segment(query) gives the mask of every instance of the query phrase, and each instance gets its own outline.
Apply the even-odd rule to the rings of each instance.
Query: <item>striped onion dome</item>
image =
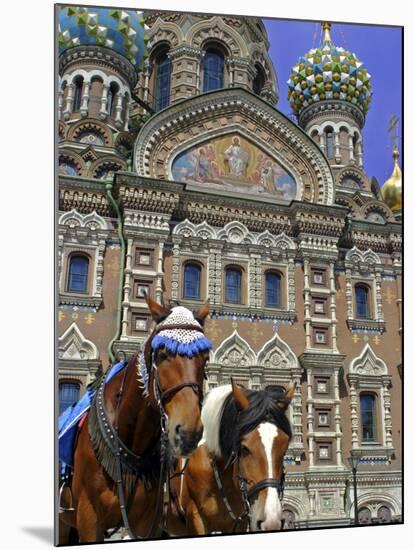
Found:
[[[288,98],[294,114],[298,117],[305,108],[320,101],[337,99],[346,101],[357,107],[366,115],[368,111],[372,95],[371,88],[370,75],[361,61],[357,58],[355,54],[333,44],[330,34],[331,25],[323,22],[324,38],[322,47],[311,50],[299,59],[297,64],[292,68],[291,76],[287,82],[288,86]]]

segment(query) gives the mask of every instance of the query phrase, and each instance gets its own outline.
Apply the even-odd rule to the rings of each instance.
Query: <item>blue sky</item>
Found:
[[[359,59],[364,62],[371,77],[373,96],[363,131],[364,153],[364,166],[368,177],[375,176],[381,186],[391,174],[393,165],[391,141],[387,132],[391,115],[395,114],[401,121],[402,101],[402,30],[396,27],[372,26],[340,23],[332,25],[331,36],[334,43],[356,54]],[[312,48],[321,44],[322,36],[320,23],[308,22],[264,19],[270,43],[270,55],[274,64],[278,79],[280,97],[277,108],[286,115],[291,115],[291,110],[287,97],[287,82],[292,66],[297,63],[298,58]],[[401,154],[401,127],[399,128],[399,146]],[[400,155],[400,165],[402,165],[402,155]]]

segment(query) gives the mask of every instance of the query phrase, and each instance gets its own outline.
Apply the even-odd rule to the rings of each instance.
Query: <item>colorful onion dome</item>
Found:
[[[58,33],[59,55],[73,47],[85,45],[103,46],[111,49],[128,59],[137,70],[141,68],[144,60],[147,56],[147,50],[146,45],[149,39],[146,29],[142,12],[130,10],[90,7],[63,6],[59,7],[59,28]]]
[[[294,114],[298,117],[305,108],[319,101],[337,99],[349,102],[360,109],[365,116],[368,111],[372,95],[371,88],[370,75],[361,61],[352,53],[334,45],[330,36],[331,25],[323,22],[324,38],[322,48],[313,49],[299,59],[297,64],[293,67],[291,75],[288,81],[288,98]]]
[[[399,152],[397,146],[394,146],[393,152],[394,164],[394,168],[391,176],[383,185],[381,189],[382,195],[384,201],[390,209],[394,212],[401,210],[402,206],[402,172],[399,166],[398,162],[399,156]]]

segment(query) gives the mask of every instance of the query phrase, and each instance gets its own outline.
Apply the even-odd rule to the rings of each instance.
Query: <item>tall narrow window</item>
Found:
[[[279,306],[281,301],[280,298],[280,294],[281,278],[280,274],[273,272],[267,272],[265,276],[266,305],[272,307]]]
[[[79,398],[79,392],[80,388],[78,383],[61,383],[59,386],[59,414],[61,414],[70,406],[77,402]]]
[[[360,410],[361,414],[362,436],[362,442],[372,442],[376,441],[376,418],[375,411],[376,405],[375,400],[375,396],[371,394],[360,394]]]
[[[241,290],[242,274],[240,270],[235,268],[230,268],[226,270],[226,278],[225,299],[227,303],[241,304]]]
[[[119,89],[118,85],[116,83],[112,82],[110,85],[108,92],[107,101],[107,111],[109,116],[113,117],[115,116],[116,96],[117,92],[118,94]]]
[[[155,88],[155,109],[158,111],[167,107],[170,102],[170,92],[171,70],[171,61],[166,52],[162,52],[156,59]]]
[[[83,77],[76,77],[74,81],[74,85],[75,87],[74,91],[73,106],[73,110],[75,111],[79,111],[80,109],[82,97],[83,83]]]
[[[253,92],[258,95],[260,95],[265,83],[266,79],[266,77],[263,69],[260,65],[256,64],[255,67],[256,71],[256,75],[253,81]]]
[[[200,299],[200,288],[201,272],[201,268],[198,264],[188,263],[184,267],[184,288],[183,297],[187,299]]]
[[[68,286],[67,288],[68,292],[76,292],[87,293],[87,284],[89,261],[85,256],[73,255],[70,260],[69,269]]]
[[[328,129],[326,133],[326,155],[328,159],[333,159],[334,157],[334,135],[331,129]]]
[[[355,288],[356,315],[357,319],[367,319],[370,317],[369,304],[369,291],[367,287],[363,285],[356,285]]]
[[[206,50],[204,58],[203,85],[203,91],[205,92],[223,88],[224,82],[224,56],[219,50],[212,48]]]

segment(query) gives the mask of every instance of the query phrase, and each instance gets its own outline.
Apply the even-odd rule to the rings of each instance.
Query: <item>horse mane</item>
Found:
[[[289,421],[283,410],[275,404],[277,400],[285,395],[282,388],[271,388],[264,390],[255,390],[245,389],[244,391],[249,401],[249,407],[245,410],[240,411],[232,392],[232,388],[229,384],[212,389],[206,399],[201,415],[204,428],[203,437],[208,448],[213,455],[224,459],[228,463],[237,448],[242,437],[256,428],[263,422],[269,422],[275,425],[287,434],[290,438],[292,434]]]

